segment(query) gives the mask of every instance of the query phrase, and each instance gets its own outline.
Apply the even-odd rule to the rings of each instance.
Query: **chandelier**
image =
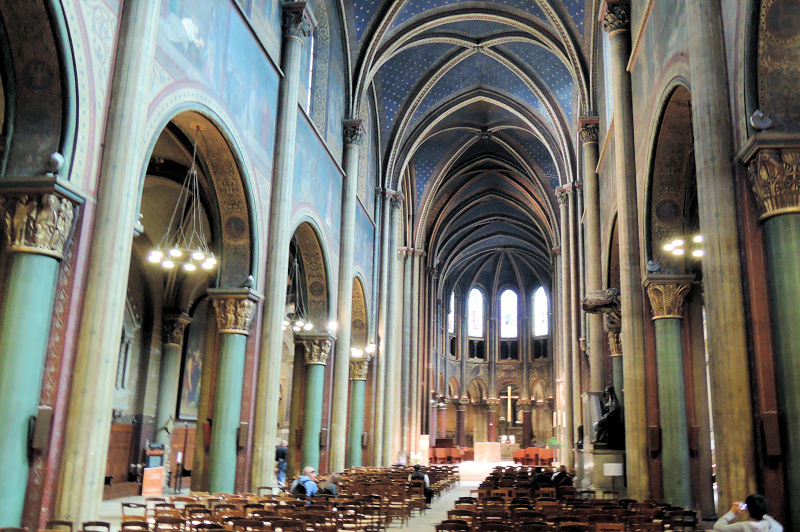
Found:
[[[289,273],[288,286],[288,301],[286,307],[286,315],[282,323],[282,329],[286,330],[290,328],[295,332],[306,331],[310,331],[315,327],[307,317],[303,295],[303,291],[300,285],[300,271],[296,253],[295,252]]]
[[[703,235],[697,234],[690,237],[679,237],[672,239],[663,245],[663,250],[671,253],[676,256],[691,255],[693,258],[698,259],[704,256],[704,250],[702,246],[704,240]]]
[[[200,134],[200,126],[197,126],[193,146],[192,161],[183,183],[174,209],[165,233],[154,250],[150,250],[148,260],[153,263],[159,263],[166,270],[172,270],[180,268],[189,273],[194,272],[199,268],[203,270],[213,270],[218,262],[210,250],[203,229],[203,224],[198,177],[196,166],[197,145]]]

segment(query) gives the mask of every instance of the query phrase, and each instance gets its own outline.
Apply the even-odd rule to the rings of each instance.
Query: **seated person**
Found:
[[[420,480],[424,481],[424,489],[426,500],[426,505],[430,506],[434,492],[430,487],[430,483],[429,476],[426,474],[421,472],[421,466],[418,464],[414,464],[414,472],[409,475],[408,479],[409,481],[416,480]]]
[[[292,484],[290,488],[290,493],[294,495],[313,496],[318,492],[318,487],[316,481],[317,476],[314,467],[308,466],[303,469],[303,474],[298,477]]]
[[[730,511],[723,515],[714,525],[713,530],[728,532],[782,532],[784,527],[767,514],[768,508],[768,503],[765,497],[759,494],[751,494],[746,498],[744,503],[738,502],[734,502]],[[731,523],[737,516],[740,512],[744,512],[747,520]]]
[[[338,485],[341,481],[341,475],[337,473],[331,473],[326,480],[320,483],[318,492],[316,493],[319,495],[330,495],[334,497],[338,497]]]
[[[552,485],[557,487],[568,486],[572,486],[573,482],[572,478],[568,475],[567,469],[565,465],[561,465],[557,473],[553,476],[552,481]]]
[[[545,468],[541,467],[535,467],[535,475],[532,481],[534,486],[537,487],[548,486],[546,487],[552,486],[552,475],[546,472]]]

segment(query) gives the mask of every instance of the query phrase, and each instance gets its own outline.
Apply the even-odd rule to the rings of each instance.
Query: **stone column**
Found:
[[[209,491],[214,492],[234,493],[236,466],[238,450],[238,431],[240,427],[241,409],[246,347],[247,338],[258,300],[260,296],[248,289],[229,290],[221,289],[213,289],[208,291],[215,311],[218,330],[220,336],[216,378],[211,421],[211,439],[209,453]]]
[[[517,401],[517,407],[521,409],[523,414],[522,419],[522,437],[521,448],[531,447],[533,440],[532,409],[532,403],[531,399],[521,399]]]
[[[172,438],[172,432],[177,406],[184,336],[186,326],[191,322],[191,318],[185,314],[167,315],[162,317],[162,347],[158,386],[158,397],[154,422],[154,437],[156,442],[164,445],[164,454],[163,461],[166,472],[169,468]],[[164,487],[169,487],[169,480],[168,475],[164,474]]]
[[[560,314],[561,334],[561,352],[558,356],[561,360],[561,372],[563,376],[564,402],[562,406],[564,410],[564,439],[560,442],[562,445],[563,461],[568,468],[573,466],[573,455],[572,450],[574,446],[573,413],[573,371],[572,360],[571,299],[572,295],[571,286],[572,252],[569,218],[569,188],[562,187],[556,190],[560,209],[561,241],[561,310]]]
[[[469,347],[469,329],[468,296],[463,295],[458,298],[454,298],[456,306],[462,311],[457,314],[456,332],[459,333],[457,337],[457,344],[460,351],[460,372],[459,377],[463,387],[468,375]]]
[[[408,451],[412,453],[418,452],[419,437],[421,433],[419,424],[421,418],[419,405],[420,393],[420,373],[422,369],[422,363],[420,339],[420,317],[422,310],[420,303],[422,290],[421,277],[421,268],[423,251],[415,250],[412,255],[412,285],[411,308],[411,346],[410,403],[409,435],[410,439]]]
[[[588,266],[585,271],[586,294],[602,289],[602,270],[599,266],[601,262],[600,210],[599,185],[596,169],[598,162],[598,123],[596,117],[581,119],[580,139],[583,146],[583,171],[585,214],[585,261]],[[587,337],[590,368],[590,392],[600,392],[604,389],[603,366],[603,358],[605,336],[603,332],[603,320],[601,314],[588,314]]]
[[[351,357],[349,365],[351,383],[350,396],[350,417],[348,441],[347,468],[362,466],[362,437],[364,430],[365,390],[370,358],[366,356],[359,357]]]
[[[568,195],[570,255],[571,264],[570,271],[570,291],[571,297],[569,302],[570,322],[570,348],[572,372],[572,410],[573,420],[572,445],[569,450],[573,457],[578,427],[582,424],[581,377],[581,354],[579,339],[581,327],[580,320],[580,308],[577,303],[581,294],[579,278],[580,268],[580,253],[578,233],[580,233],[579,225],[578,196],[583,185],[579,183],[572,183]]]
[[[0,469],[3,473],[3,482],[9,487],[0,498],[0,527],[18,527],[21,522],[29,470],[28,455],[29,420],[37,415],[45,366],[59,267],[71,231],[75,206],[69,201],[51,193],[41,195],[27,194],[0,196],[0,219],[5,237],[4,252],[9,254],[3,282],[5,290],[0,308],[0,428]]]
[[[147,160],[150,138],[145,138],[146,108],[152,86],[142,80],[149,80],[153,67],[159,12],[157,2],[123,2],[108,108],[99,173],[100,177],[83,293],[80,329],[77,335],[71,387],[68,400],[62,456],[69,458],[61,461],[53,518],[79,522],[97,519],[98,505],[102,498],[111,422],[113,398],[134,229],[143,174],[143,164]]]
[[[456,445],[461,446],[466,446],[466,408],[469,403],[468,399],[460,398],[452,401],[456,408]]]
[[[643,500],[650,497],[647,454],[644,352],[643,303],[639,240],[638,198],[636,185],[635,154],[631,84],[630,75],[626,69],[630,56],[630,15],[628,5],[607,3],[608,11],[604,19],[604,28],[609,34],[611,46],[611,63],[614,109],[615,166],[619,236],[621,310],[623,318],[621,336],[623,351],[626,355],[623,360],[624,372],[624,387],[618,395],[624,398],[624,410],[627,471],[632,473],[627,477],[628,497]]]
[[[304,1],[282,2],[283,36],[281,66],[284,76],[280,81],[276,122],[274,159],[270,201],[268,241],[266,255],[265,300],[261,339],[261,355],[259,359],[251,480],[253,486],[271,486],[273,482],[274,454],[277,436],[277,424],[283,335],[282,324],[285,315],[286,293],[286,282],[291,234],[289,225],[291,208],[298,101],[298,91],[301,72],[303,40],[311,31],[313,18]]]
[[[607,336],[612,366],[612,380],[615,393],[624,409],[623,397],[616,391],[623,389],[623,355],[622,346],[620,338],[621,330],[621,314],[606,314],[604,317],[604,327]]]
[[[378,353],[376,363],[377,378],[376,403],[375,407],[376,415],[376,424],[373,428],[374,436],[373,450],[374,454],[373,465],[378,466],[385,465],[384,456],[384,429],[387,416],[385,410],[387,387],[387,375],[389,326],[387,322],[388,288],[390,221],[391,217],[390,196],[386,191],[382,190],[377,193],[381,209],[380,254],[380,277],[378,281],[380,284],[378,314]]]
[[[438,438],[447,438],[447,405],[444,401],[444,399],[440,399],[440,401],[438,404],[438,431],[439,433]]]
[[[797,352],[800,341],[800,314],[797,309],[797,303],[800,299],[800,272],[797,267],[797,260],[800,255],[800,169],[800,146],[790,149],[762,149],[756,153],[750,162],[750,178],[754,193],[763,214],[760,218],[764,225],[765,243],[769,276],[769,297],[779,410],[785,428],[781,436],[783,441],[786,478],[786,492],[789,498],[789,515],[793,516],[791,529],[800,529],[800,518],[796,515],[800,507],[800,416],[800,375]]]
[[[333,375],[333,401],[331,413],[331,440],[329,464],[330,471],[344,471],[345,461],[350,347],[351,349],[353,271],[358,174],[359,146],[363,138],[363,128],[360,120],[344,121],[344,145],[343,166],[345,173],[342,189],[342,204],[337,298],[337,319],[339,324],[335,349]]]
[[[674,505],[681,506],[688,509],[692,507],[691,473],[688,440],[688,429],[683,360],[682,336],[681,331],[684,300],[690,289],[693,276],[683,276],[653,275],[646,280],[646,287],[653,313],[655,332],[658,378],[659,413],[662,442],[662,462],[664,499]]]
[[[398,296],[397,283],[397,246],[402,200],[398,195],[390,198],[391,206],[390,221],[388,234],[387,281],[386,287],[387,293],[386,343],[384,351],[386,359],[386,384],[385,415],[383,438],[383,465],[392,464],[395,458],[392,453],[395,432],[394,415],[400,406],[396,396],[399,390],[398,375],[394,374],[395,359],[398,358],[397,339],[395,328],[397,321],[396,301]]]
[[[297,338],[303,344],[306,375],[304,386],[303,427],[301,447],[302,467],[311,466],[318,469],[319,465],[320,448],[322,421],[322,409],[325,367],[335,339],[327,334],[298,334]]]
[[[490,397],[486,399],[487,424],[488,428],[487,433],[487,441],[492,442],[498,442],[498,437],[497,427],[498,421],[498,410],[500,399],[496,397]]]
[[[411,323],[413,256],[411,250],[406,250],[405,255],[403,281],[403,291],[402,295],[403,307],[402,332],[402,356],[400,368],[400,421],[401,441],[400,454],[407,459],[409,450],[410,414],[410,393],[411,370],[412,330]]]
[[[687,2],[685,19],[688,37],[689,61],[692,84],[691,106],[697,181],[697,190],[700,230],[704,237],[703,286],[707,328],[707,348],[709,360],[712,395],[721,394],[713,403],[713,412],[719,496],[719,512],[723,514],[742,493],[751,493],[756,490],[752,413],[749,390],[749,370],[744,318],[742,280],[736,216],[736,198],[732,165],[733,144],[722,20],[720,0],[703,2]]]

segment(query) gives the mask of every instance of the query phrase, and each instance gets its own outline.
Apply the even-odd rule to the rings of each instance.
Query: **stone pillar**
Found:
[[[344,471],[345,463],[349,369],[352,321],[352,297],[354,250],[356,229],[355,225],[357,201],[359,146],[363,138],[363,128],[360,120],[344,121],[344,145],[343,166],[345,173],[342,189],[342,204],[337,298],[337,319],[339,324],[335,349],[333,375],[333,401],[331,413],[331,422],[330,471]]]
[[[364,430],[365,389],[370,359],[366,356],[351,357],[349,365],[351,383],[350,396],[350,419],[349,428],[347,462],[346,467],[362,467],[362,437]]]
[[[447,438],[447,405],[442,398],[440,401],[438,404],[438,431],[439,433],[438,438]]]
[[[388,289],[389,240],[391,212],[390,201],[390,195],[384,190],[377,193],[381,209],[380,254],[380,277],[378,281],[380,284],[378,314],[378,354],[376,362],[377,379],[376,392],[375,418],[373,454],[374,453],[373,465],[378,466],[385,465],[384,454],[384,429],[387,416],[385,410],[387,387],[388,344],[389,326],[387,322]]]
[[[240,427],[241,408],[247,338],[259,296],[248,289],[229,290],[221,289],[211,289],[209,293],[215,311],[218,330],[220,336],[216,378],[211,421],[211,439],[209,451],[209,491],[214,492],[233,493],[235,487],[236,465],[238,450],[238,431]]]
[[[280,81],[276,121],[274,159],[270,201],[268,241],[266,255],[265,299],[261,339],[261,355],[259,359],[251,480],[253,486],[271,486],[273,482],[274,451],[277,440],[277,424],[283,337],[282,323],[285,313],[290,234],[290,218],[295,158],[295,147],[299,85],[301,72],[303,40],[311,31],[313,18],[304,1],[282,2],[283,36],[281,66],[284,76]]]
[[[570,289],[571,297],[569,303],[570,319],[570,348],[572,372],[572,408],[573,420],[572,445],[569,449],[570,454],[574,456],[575,443],[577,439],[578,427],[583,423],[582,419],[581,382],[581,351],[579,343],[579,338],[581,329],[580,316],[580,308],[577,302],[581,294],[579,278],[580,268],[580,253],[578,233],[580,233],[579,225],[578,196],[581,192],[582,184],[573,182],[569,190],[568,199],[569,221],[570,258],[571,262],[570,273]]]
[[[186,326],[191,322],[191,318],[185,314],[167,315],[162,317],[162,347],[158,386],[158,397],[154,422],[154,438],[156,442],[164,445],[164,454],[163,461],[166,472],[169,468],[173,426],[177,407],[180,375],[184,336]],[[164,487],[169,487],[169,476],[164,474]]]
[[[500,399],[495,397],[490,397],[486,399],[487,424],[488,428],[487,433],[487,441],[492,442],[498,442],[498,410]]]
[[[402,200],[398,195],[390,198],[391,206],[390,221],[388,235],[387,280],[387,298],[386,339],[384,351],[386,359],[386,384],[385,415],[383,437],[383,465],[390,465],[395,459],[392,453],[394,442],[394,436],[397,429],[394,424],[394,415],[399,408],[398,393],[398,376],[394,372],[396,359],[399,355],[397,347],[397,339],[395,328],[397,321],[397,314],[396,303],[398,295],[397,284],[397,246]]]
[[[569,219],[569,199],[570,193],[568,188],[562,187],[556,190],[560,209],[561,243],[561,310],[560,314],[561,336],[561,352],[558,356],[561,360],[561,373],[563,377],[564,401],[562,406],[564,410],[564,430],[561,451],[563,455],[562,460],[568,468],[573,466],[573,455],[572,450],[574,446],[573,413],[574,415],[573,387],[572,321],[571,302],[572,293],[571,288],[572,252],[571,237]]]
[[[619,237],[621,310],[623,318],[621,336],[623,351],[626,355],[623,360],[624,372],[623,376],[624,388],[617,394],[624,398],[624,410],[627,471],[631,473],[627,478],[628,496],[642,501],[650,497],[646,433],[647,428],[646,417],[644,354],[643,295],[640,258],[638,204],[636,182],[634,133],[630,74],[626,69],[630,56],[630,20],[629,7],[624,4],[611,4],[607,2],[607,13],[604,19],[604,28],[609,34],[611,46],[611,63],[614,109],[614,128],[616,189],[617,197]]]
[[[608,314],[604,317],[604,327],[606,331],[609,347],[612,366],[612,380],[615,393],[623,388],[623,359],[622,346],[620,338],[621,330],[621,318],[618,314],[615,319],[612,315]],[[617,394],[620,405],[624,406],[623,400],[621,395]]]
[[[147,115],[143,112],[149,100],[151,85],[141,80],[148,80],[153,69],[159,10],[157,2],[124,2],[120,18],[120,26],[112,77],[100,168],[100,176],[82,301],[80,329],[77,335],[71,387],[68,399],[62,456],[69,458],[61,461],[53,518],[79,522],[97,519],[98,505],[102,498],[111,422],[113,398],[133,237],[142,180],[143,163],[147,160],[150,138],[144,138]]]
[[[452,401],[456,408],[456,445],[461,446],[466,446],[466,409],[469,402],[467,399],[461,398]]]
[[[784,429],[781,435],[784,451],[786,482],[786,492],[789,498],[789,510],[786,515],[792,516],[790,529],[800,529],[800,517],[796,516],[800,508],[800,371],[798,367],[798,346],[800,342],[800,314],[797,309],[797,303],[800,299],[800,272],[797,267],[797,261],[800,256],[800,169],[800,146],[789,149],[760,149],[750,161],[750,179],[755,196],[763,213],[760,219],[764,225],[766,254],[769,273],[769,298],[779,410]],[[719,422],[715,416],[715,428]],[[747,396],[745,388],[742,395]]]
[[[685,391],[682,339],[681,331],[684,300],[690,289],[693,276],[681,276],[655,275],[646,279],[646,287],[653,313],[655,332],[658,378],[659,412],[662,442],[662,482],[665,500],[675,505],[690,509],[692,505],[691,474],[688,441],[688,427]]]
[[[521,399],[517,401],[517,407],[521,409],[523,414],[522,419],[522,438],[521,447],[524,448],[532,446],[533,438],[532,411],[532,401],[529,399]]]
[[[598,123],[596,117],[581,119],[580,139],[583,146],[583,171],[585,214],[585,261],[588,266],[585,271],[586,294],[600,290],[602,286],[602,270],[599,266],[601,262],[600,210],[599,185],[596,169],[598,162]],[[601,315],[592,313],[587,316],[588,325],[587,337],[590,369],[589,392],[600,392],[604,389],[603,366],[603,359],[605,336],[603,332],[603,320]]]
[[[333,346],[334,338],[327,334],[298,334],[297,338],[303,344],[306,375],[304,387],[303,427],[301,447],[302,467],[311,466],[318,469],[319,465],[320,448],[322,421],[322,409],[325,367],[328,357]]]
[[[412,255],[412,286],[411,309],[411,350],[410,401],[410,408],[409,435],[410,439],[408,451],[412,453],[418,452],[419,438],[421,433],[420,426],[421,417],[419,403],[421,389],[420,384],[420,375],[422,368],[422,363],[420,339],[420,317],[422,310],[420,303],[420,298],[422,290],[421,277],[421,268],[423,252],[417,249]]]
[[[5,288],[0,309],[0,428],[0,469],[3,473],[3,482],[9,487],[0,498],[0,527],[19,527],[21,522],[29,470],[28,455],[29,420],[37,415],[45,366],[59,267],[72,227],[75,206],[69,201],[51,193],[41,195],[40,194],[0,195],[0,222],[3,226],[5,253],[9,254],[3,284]]]
[[[691,104],[700,230],[704,237],[703,286],[707,328],[706,344],[709,360],[712,395],[720,394],[712,403],[716,446],[717,480],[719,495],[719,514],[723,513],[744,493],[752,493],[756,488],[752,412],[749,383],[749,372],[743,303],[742,280],[736,216],[736,198],[732,166],[733,142],[730,114],[725,50],[720,0],[703,2],[687,2],[685,19],[688,37],[689,63],[692,82]]]
[[[403,288],[402,351],[402,359],[400,367],[400,420],[401,442],[400,453],[404,458],[408,458],[409,448],[410,417],[411,413],[410,406],[411,385],[412,345],[411,317],[412,311],[412,287],[413,255],[411,250],[406,250],[405,256],[403,280]]]

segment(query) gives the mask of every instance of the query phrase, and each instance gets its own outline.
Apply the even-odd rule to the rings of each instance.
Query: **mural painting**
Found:
[[[203,301],[197,307],[192,318],[192,322],[186,329],[184,356],[182,371],[178,418],[184,420],[196,420],[198,412],[202,366],[203,353],[205,349],[205,340],[208,315],[207,311],[208,307],[207,301]]]
[[[263,43],[267,51],[277,62],[280,55],[280,42],[281,20],[280,11],[278,7],[278,0],[244,0],[249,4],[245,11],[248,15],[255,31],[259,38]]]
[[[361,206],[357,206],[356,211],[355,257],[354,258],[356,265],[360,266],[365,275],[365,287],[366,293],[370,293],[372,282],[371,273],[373,269],[374,257],[373,253],[375,236],[375,227],[366,212]]]

